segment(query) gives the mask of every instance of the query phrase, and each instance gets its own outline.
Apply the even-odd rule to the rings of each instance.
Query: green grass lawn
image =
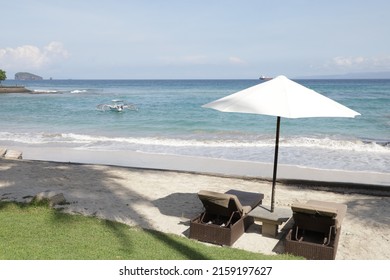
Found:
[[[297,259],[296,257],[285,255],[269,256],[226,247],[211,246],[183,237],[129,226],[116,222],[78,215],[65,214],[46,205],[28,204],[22,204],[10,202],[0,202],[0,260],[53,260],[129,260],[198,260],[249,259],[253,260],[260,259]]]

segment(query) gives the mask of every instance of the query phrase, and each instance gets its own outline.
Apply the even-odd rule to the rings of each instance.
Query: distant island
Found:
[[[22,80],[26,81],[39,80],[43,80],[43,78],[42,77],[31,73],[25,72],[19,72],[15,74],[15,80]]]

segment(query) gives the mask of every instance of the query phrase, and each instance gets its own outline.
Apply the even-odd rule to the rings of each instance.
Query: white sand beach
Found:
[[[269,182],[256,179],[237,177],[153,169],[124,167],[98,164],[77,164],[48,161],[18,160],[0,159],[0,200],[26,201],[40,192],[49,191],[63,194],[68,203],[63,211],[114,220],[131,225],[187,236],[189,231],[189,220],[202,212],[202,205],[196,194],[201,189],[223,192],[233,189],[264,193],[263,205],[270,205],[271,186]],[[289,185],[279,183],[276,190],[276,207],[290,207],[293,202],[303,202],[313,199],[343,203],[349,205],[343,224],[336,259],[359,260],[383,260],[390,259],[390,196],[384,195],[357,194],[340,187],[333,187],[328,190],[320,190],[307,186]],[[275,254],[283,252],[283,243],[277,238],[263,237],[260,232],[260,224],[254,224],[232,247],[268,254]],[[164,161],[165,170],[171,168],[169,161]],[[389,175],[384,174],[382,179],[387,180]],[[159,166],[148,165],[154,169]],[[202,167],[207,169],[211,165]]]

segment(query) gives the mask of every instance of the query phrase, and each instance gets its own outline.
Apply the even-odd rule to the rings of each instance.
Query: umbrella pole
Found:
[[[271,198],[271,212],[274,212],[275,191],[276,180],[277,174],[278,154],[279,145],[279,141],[280,125],[281,117],[278,116],[277,119],[276,135],[275,146],[274,164],[273,173],[272,191]]]

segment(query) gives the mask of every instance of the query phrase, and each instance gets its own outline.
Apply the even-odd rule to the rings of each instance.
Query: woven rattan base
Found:
[[[192,220],[191,219],[189,238],[194,239],[201,241],[220,245],[224,245],[231,246],[245,231],[254,221],[251,217],[240,218],[232,223],[226,228],[222,223],[221,225],[213,223],[211,219],[205,222],[201,219],[203,212],[201,215]]]
[[[304,237],[302,237],[302,240],[295,240],[295,230],[293,227],[288,233],[285,240],[285,253],[289,253],[297,256],[301,256],[307,259],[314,260],[331,260],[335,259],[340,232],[341,229],[338,230],[336,235],[332,237],[331,242],[327,245],[321,244],[322,236],[318,233],[307,231],[306,232]]]

